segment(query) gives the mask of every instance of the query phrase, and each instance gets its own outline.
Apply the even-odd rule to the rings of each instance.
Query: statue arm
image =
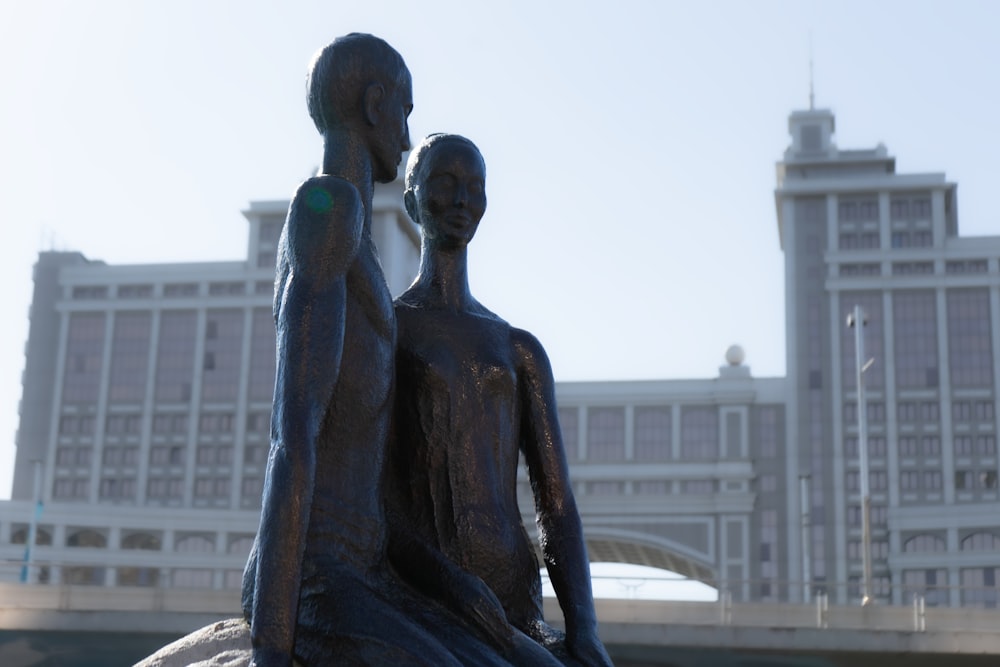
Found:
[[[279,259],[279,269],[284,275],[276,295],[277,363],[272,422],[272,440],[264,485],[251,623],[254,665],[291,664],[304,551],[314,488],[316,451],[320,431],[337,381],[342,353],[345,321],[346,273],[358,247],[363,220],[363,209],[356,189],[342,179],[318,177],[305,182],[293,197]]]
[[[513,648],[514,630],[508,621],[501,603],[491,589],[478,577],[465,570],[424,539],[416,535],[399,512],[391,512],[390,519],[388,553],[393,566],[404,578],[424,594],[439,601],[468,620],[483,637],[506,654]]]
[[[554,382],[550,364],[542,346],[530,333],[514,329],[512,333],[518,368],[519,393],[522,412],[521,443],[535,498],[537,520],[544,561],[566,621],[567,649],[586,665],[612,665],[598,637],[588,561],[581,522],[569,478],[567,461],[559,427]]]

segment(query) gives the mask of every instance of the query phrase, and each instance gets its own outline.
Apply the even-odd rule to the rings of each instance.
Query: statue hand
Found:
[[[602,643],[593,628],[582,632],[567,633],[566,646],[572,656],[588,667],[614,667]]]

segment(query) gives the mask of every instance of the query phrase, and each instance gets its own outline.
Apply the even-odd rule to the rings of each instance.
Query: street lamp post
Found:
[[[36,579],[32,570],[33,564],[33,550],[36,540],[38,523],[43,507],[41,490],[42,468],[42,461],[36,459],[32,461],[34,469],[34,482],[33,493],[35,501],[26,542],[24,561],[21,574],[21,583],[35,583]]]
[[[800,478],[800,533],[802,564],[803,596],[803,602],[809,603],[811,599],[811,559],[810,550],[811,532],[809,485],[809,475],[802,474]]]
[[[855,305],[853,312],[847,316],[847,325],[854,329],[855,341],[858,435],[858,447],[860,466],[860,489],[862,500],[862,552],[863,561],[862,606],[868,606],[872,601],[871,583],[872,579],[870,510],[871,504],[869,480],[867,441],[867,414],[864,390],[863,375],[874,360],[865,361],[863,327],[868,323],[860,305]]]

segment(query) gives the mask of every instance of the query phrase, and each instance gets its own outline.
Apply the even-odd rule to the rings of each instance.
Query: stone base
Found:
[[[251,657],[251,648],[249,626],[247,622],[241,618],[220,621],[204,627],[166,646],[135,665],[135,667],[248,667]]]

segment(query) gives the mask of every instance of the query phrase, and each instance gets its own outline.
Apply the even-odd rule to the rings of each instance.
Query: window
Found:
[[[141,403],[145,397],[148,372],[148,364],[152,319],[151,313],[145,312],[118,312],[114,319],[109,380],[109,400],[114,403]]]
[[[249,399],[255,401],[272,401],[275,373],[275,323],[271,308],[255,308],[252,317],[251,346],[249,376]],[[268,293],[273,289],[270,283],[267,283]]]
[[[242,556],[246,556],[250,553],[254,540],[254,536],[250,535],[242,535],[231,537],[227,551],[227,553]]]
[[[886,441],[884,437],[878,436],[872,436],[867,439],[869,457],[875,458],[884,458],[886,454]]]
[[[67,403],[84,404],[96,404],[99,391],[100,374],[103,358],[105,327],[105,315],[101,313],[92,313],[82,312],[70,314],[66,350],[67,363],[63,381],[63,401]]]
[[[648,462],[669,460],[671,455],[671,407],[636,407],[634,414],[634,457],[636,461]]]
[[[153,421],[153,432],[159,434],[186,434],[188,429],[188,415],[184,413],[168,413],[155,415]]]
[[[715,480],[683,480],[681,483],[681,490],[682,494],[711,494],[715,492]]]
[[[210,589],[212,586],[212,570],[206,569],[186,569],[177,569],[173,571],[172,580],[172,586],[175,588]]]
[[[270,220],[272,221],[262,222],[260,226],[259,239],[261,243],[274,246],[279,240],[283,225],[280,220]]]
[[[961,569],[962,606],[985,608],[997,608],[998,592],[997,583],[1000,579],[1000,567],[977,568]]]
[[[618,407],[608,408],[590,408],[587,413],[588,427],[588,440],[587,459],[591,462],[602,462],[621,461],[625,460],[624,441],[625,429],[624,408]]]
[[[138,532],[124,534],[121,541],[121,548],[125,550],[146,550],[159,551],[161,548],[161,540],[159,535],[149,533]]]
[[[241,493],[244,505],[257,506],[260,504],[262,492],[262,481],[260,477],[244,477],[241,486]]]
[[[908,538],[903,545],[903,552],[909,553],[945,552],[946,548],[945,540],[940,537],[929,534],[921,534]]]
[[[204,535],[186,535],[179,536],[175,544],[175,551],[189,553],[195,552],[200,553],[210,553],[215,551],[215,543],[214,536]]]
[[[756,409],[757,423],[758,453],[762,458],[774,458],[778,454],[779,436],[779,420],[781,416],[777,407],[767,406]]]
[[[777,491],[777,477],[772,474],[761,474],[758,480],[758,488],[761,493],[772,493]]]
[[[910,216],[909,211],[909,201],[905,199],[894,199],[890,202],[890,214],[891,220],[896,221],[908,220]]]
[[[258,433],[265,434],[269,432],[270,424],[270,414],[266,412],[255,412],[247,414],[247,431],[250,433]],[[560,413],[560,424],[564,439],[564,444],[566,441],[566,435],[567,429]],[[575,437],[572,444],[575,444]],[[576,425],[574,420],[573,426]],[[575,410],[574,412],[574,418],[575,420]]]
[[[803,125],[800,129],[800,134],[801,150],[804,152],[813,152],[820,151],[822,147],[822,137],[820,125]]]
[[[208,311],[206,327],[209,333],[213,333],[215,337],[206,337],[203,365],[202,394],[205,401],[236,400],[240,372],[244,317],[243,311],[234,309]]]
[[[168,284],[164,286],[163,292],[163,296],[169,298],[176,298],[196,296],[198,293],[198,283],[184,283],[182,284]]]
[[[240,295],[244,294],[246,290],[246,286],[244,282],[222,282],[218,283],[209,283],[209,296],[215,296]]]
[[[107,297],[107,286],[78,286],[73,288],[72,293],[72,298],[78,300],[88,300],[103,299]]]
[[[91,529],[80,529],[69,533],[66,539],[66,547],[93,548],[105,548],[107,545],[107,539],[104,534]]]
[[[147,299],[152,297],[153,293],[153,286],[148,283],[143,285],[120,285],[117,290],[117,296],[121,299]]]
[[[684,407],[681,412],[681,448],[682,458],[687,461],[702,460],[713,460],[718,458],[719,450],[718,419],[717,409],[712,407]]]
[[[937,470],[933,471],[923,471],[923,487],[925,491],[940,491],[943,484],[943,479],[942,472]]]
[[[164,402],[185,402],[191,399],[191,379],[194,369],[195,334],[196,316],[195,311],[166,311],[161,314],[159,342],[157,353],[156,387],[155,392],[156,400]],[[157,430],[154,421],[154,431]]]
[[[957,387],[992,387],[993,381],[992,368],[993,362],[991,337],[989,327],[990,317],[989,294],[987,288],[949,289],[947,295],[948,343],[950,365],[953,385]]]

